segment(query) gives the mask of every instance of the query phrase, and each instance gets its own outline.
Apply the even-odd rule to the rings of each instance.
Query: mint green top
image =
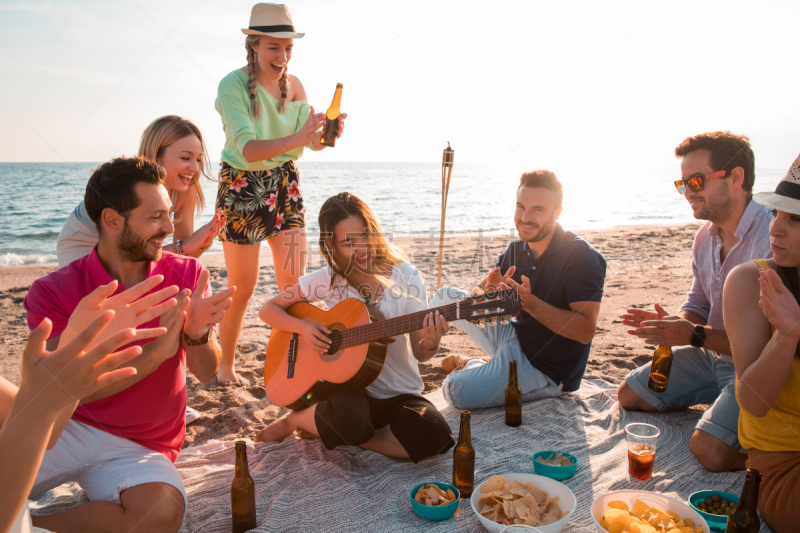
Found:
[[[279,101],[260,85],[256,84],[256,99],[261,109],[260,117],[254,118],[251,113],[249,94],[247,90],[248,75],[238,68],[223,78],[219,84],[215,107],[221,116],[226,139],[221,156],[221,160],[238,169],[247,171],[268,170],[278,167],[290,160],[297,160],[303,153],[304,147],[299,147],[271,159],[248,163],[241,152],[250,140],[270,140],[285,137],[298,132],[306,122],[311,110],[306,99],[287,103],[283,114],[278,112]]]

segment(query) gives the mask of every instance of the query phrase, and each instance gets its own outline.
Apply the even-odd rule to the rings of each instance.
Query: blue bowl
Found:
[[[728,500],[730,503],[737,504],[739,500],[739,497],[723,491],[707,490],[696,492],[690,495],[689,500],[690,505],[707,521],[710,529],[724,531],[726,527],[727,519],[727,515],[717,515],[706,512],[697,507],[698,503],[715,495],[719,495],[721,499]]]
[[[573,476],[576,472],[578,464],[578,459],[573,455],[568,453],[551,450],[536,452],[532,458],[533,463],[536,474],[550,478],[559,481],[567,479]],[[558,466],[548,465],[537,461],[537,458],[546,459],[558,453],[562,453],[561,454],[572,459],[573,463],[567,466]]]
[[[439,482],[425,482],[414,487],[410,492],[410,498],[412,507],[416,514],[421,517],[428,520],[435,521],[443,520],[451,517],[456,511],[460,502],[460,494],[457,488],[451,484]],[[415,502],[414,497],[420,487],[428,484],[432,483],[436,485],[445,492],[449,489],[453,491],[456,496],[456,500],[449,504],[442,506],[429,506]]]

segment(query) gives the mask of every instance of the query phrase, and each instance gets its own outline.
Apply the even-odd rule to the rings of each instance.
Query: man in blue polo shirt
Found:
[[[606,260],[590,244],[573,233],[566,231],[556,222],[562,211],[563,187],[553,172],[541,170],[523,174],[516,195],[515,223],[520,239],[511,243],[499,258],[496,266],[479,285],[477,291],[491,291],[506,284],[519,292],[522,302],[522,313],[508,324],[487,325],[483,328],[463,320],[454,321],[489,357],[469,359],[461,356],[450,356],[443,361],[443,369],[451,372],[443,383],[443,393],[448,402],[458,408],[476,408],[504,405],[510,360],[517,360],[518,380],[525,402],[559,395],[579,388],[595,333],[606,272]],[[435,307],[466,298],[470,294],[454,287],[443,287],[434,295],[429,305]]]

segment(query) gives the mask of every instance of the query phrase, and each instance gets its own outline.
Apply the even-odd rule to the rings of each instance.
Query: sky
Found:
[[[438,162],[448,140],[456,151],[456,162],[486,163],[511,169],[579,169],[588,177],[600,175],[607,179],[665,165],[677,166],[673,149],[685,136],[721,129],[750,135],[759,168],[787,168],[800,151],[800,71],[797,67],[799,1],[580,0],[559,2],[532,0],[481,2],[468,0],[298,0],[288,3],[296,28],[307,36],[297,40],[289,70],[303,81],[311,105],[321,112],[329,106],[336,83],[344,83],[342,110],[348,113],[346,132],[335,148],[303,155],[309,161]],[[244,34],[253,3],[236,0],[24,0],[0,0],[0,161],[100,161],[136,152],[141,131],[156,117],[175,113],[196,122],[205,136],[212,161],[217,161],[225,139],[214,103],[219,79],[245,64]]]

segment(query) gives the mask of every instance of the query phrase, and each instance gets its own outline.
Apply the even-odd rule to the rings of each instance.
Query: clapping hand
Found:
[[[219,323],[224,316],[225,310],[229,308],[232,303],[232,296],[235,291],[235,287],[231,287],[217,294],[206,297],[204,293],[209,283],[209,272],[204,269],[201,273],[194,291],[191,295],[186,312],[186,318],[183,330],[190,339],[198,339],[204,336],[213,325]]]
[[[226,218],[221,210],[217,210],[211,221],[206,224],[193,233],[183,244],[182,248],[185,254],[190,254],[198,250],[204,251],[209,248],[224,226],[226,222]]]
[[[622,323],[637,329],[627,330],[628,334],[636,336],[645,340],[646,344],[657,345],[681,346],[690,344],[695,325],[690,321],[675,315],[670,315],[658,304],[654,304],[655,312],[638,309],[628,309],[626,314],[621,315]]]
[[[784,334],[794,337],[800,337],[800,306],[794,296],[785,286],[776,271],[760,269],[760,276],[759,280],[760,290],[759,306],[767,320]]]
[[[112,353],[122,345],[131,343],[137,332],[130,328],[120,330],[109,336],[106,330],[116,316],[113,310],[107,310],[102,312],[68,342],[62,341],[57,349],[48,353],[46,349],[46,342],[52,330],[52,322],[46,318],[30,333],[23,353],[20,390],[17,397],[33,401],[41,396],[55,412],[119,381],[136,374],[136,369],[131,367],[117,368],[139,355],[143,349],[137,345]],[[105,340],[98,342],[100,336],[105,336]]]
[[[540,300],[532,294],[530,282],[529,278],[523,275],[521,278],[522,283],[520,285],[507,275],[506,279],[506,283],[518,293],[522,302],[522,309],[524,310],[533,316],[534,314],[536,303]],[[505,284],[501,284],[499,288],[505,288]],[[513,266],[508,269],[513,272],[514,268]]]
[[[60,337],[59,344],[64,345],[76,337],[87,325],[108,310],[114,311],[113,317],[108,325],[101,329],[93,342],[88,348],[92,348],[119,332],[128,329],[135,330],[135,335],[131,338],[131,342],[162,335],[167,330],[160,328],[136,329],[139,325],[149,322],[162,315],[177,304],[173,297],[178,291],[178,286],[170,286],[143,297],[142,296],[163,282],[164,276],[158,275],[149,278],[117,295],[111,296],[118,287],[117,280],[99,287],[81,300],[71,315],[67,326]]]
[[[484,287],[484,292],[493,292],[499,289],[507,289],[508,285],[503,281],[512,277],[516,269],[516,266],[510,266],[504,274],[501,274],[500,267],[496,267],[489,272],[486,279],[486,283]]]

